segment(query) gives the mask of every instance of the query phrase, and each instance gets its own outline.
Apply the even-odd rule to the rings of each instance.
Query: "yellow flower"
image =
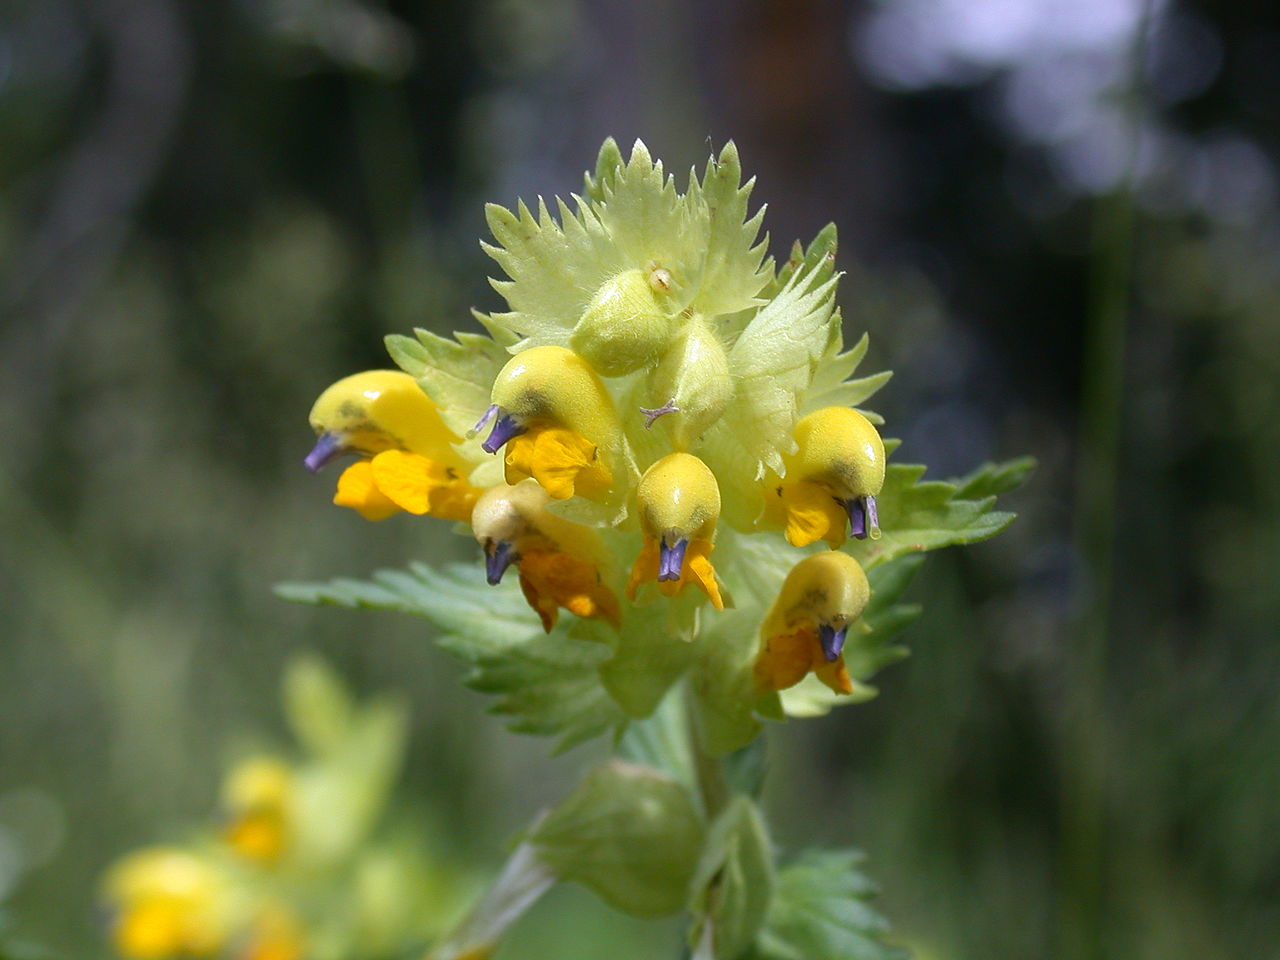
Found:
[[[227,930],[225,885],[221,876],[204,860],[177,848],[156,847],[136,851],[118,863],[106,877],[104,895],[112,912],[111,935],[116,952],[131,960],[159,960],[174,956],[206,957],[215,955],[225,943]]]
[[[237,854],[246,859],[263,864],[275,863],[285,851],[289,838],[290,816],[293,794],[293,774],[286,764],[274,757],[255,757],[243,762],[231,771],[223,785],[222,803],[229,822],[224,833],[225,840]]]
[[[550,494],[532,479],[512,486],[500,485],[485,492],[477,502],[471,518],[474,535],[485,551],[488,583],[498,585],[510,564],[516,564],[520,572],[520,586],[528,602],[538,614],[546,631],[553,629],[561,607],[580,617],[604,619],[617,627],[621,616],[616,596],[600,576],[606,557],[596,533],[590,528],[566,520],[547,511]]]
[[[520,586],[529,604],[540,615],[545,631],[550,632],[556,624],[560,606],[579,617],[604,619],[617,627],[621,621],[617,598],[610,589],[600,581],[596,568],[589,563],[562,552],[535,550],[524,551],[519,559]]]
[[[788,575],[761,626],[761,646],[754,667],[757,684],[763,690],[782,690],[799,683],[811,670],[832,690],[846,695],[853,692],[852,682],[844,664],[842,652],[848,629],[865,608],[870,596],[870,588],[865,575],[855,559],[839,551],[829,551],[810,556],[799,562]]]
[[[826,540],[834,550],[848,537],[878,539],[880,534],[876,498],[883,486],[885,471],[885,452],[879,433],[866,417],[849,407],[827,407],[803,417],[795,427],[796,452],[784,458],[785,477],[774,481],[766,515],[771,522],[784,524],[787,539],[793,546],[806,546],[818,540]]]
[[[492,404],[475,428],[477,432],[492,420],[491,432],[481,445],[488,454],[508,446],[505,464],[506,478],[509,485],[531,477],[544,487],[554,500],[578,495],[595,500],[604,499],[613,485],[613,469],[609,461],[617,454],[621,433],[609,394],[598,374],[575,353],[563,347],[547,346],[525,349],[510,360],[496,378],[491,392]]]
[[[361,460],[349,466],[340,477],[333,503],[355,509],[366,519],[377,521],[402,511],[418,515],[427,514],[461,522],[467,522],[480,491],[470,485],[457,468],[446,466],[416,454],[398,450],[386,450],[367,460]]]
[[[612,474],[599,460],[597,447],[570,430],[539,422],[509,441],[505,464],[505,477],[508,484],[513,485],[528,477],[536,480],[553,499],[566,499],[576,494],[591,499],[601,499],[612,486]]]
[[[706,593],[717,611],[725,608],[710,557],[721,504],[718,485],[713,474],[699,458],[683,453],[673,453],[655,462],[641,479],[637,492],[640,525],[645,537],[641,551],[633,566],[626,590],[628,598],[634,600],[640,584],[656,579],[660,590],[667,595],[679,593],[690,578]]]
[[[313,473],[338,456],[352,452],[364,457],[347,468],[340,477],[334,503],[355,509],[368,520],[380,520],[401,511],[466,521],[478,492],[466,481],[467,467],[452,446],[459,439],[446,428],[435,406],[411,376],[395,371],[368,371],[342,379],[325,390],[315,403],[309,419],[319,438],[304,463]]]

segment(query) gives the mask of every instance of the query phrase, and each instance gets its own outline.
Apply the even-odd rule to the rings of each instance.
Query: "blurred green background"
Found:
[[[329,505],[333,479],[304,473],[309,402],[334,378],[387,363],[380,337],[415,326],[472,329],[468,307],[494,308],[481,203],[577,191],[603,137],[641,138],[679,174],[731,137],[758,181],[775,255],[834,219],[841,231],[842,302],[850,334],[871,331],[870,368],[898,371],[876,403],[907,458],[952,476],[990,458],[1033,452],[1042,466],[1010,503],[1022,517],[996,542],[931,558],[912,594],[927,605],[906,638],[916,655],[885,673],[877,701],[772,733],[770,803],[778,842],[862,845],[897,933],[927,960],[1280,957],[1280,482],[1280,216],[1277,209],[1280,19],[1265,5],[1149,0],[805,0],[363,2],[359,0],[5,0],[0,6],[0,903],[11,931],[67,957],[103,957],[96,878],[115,856],[208,818],[225,763],[243,743],[287,747],[276,691],[285,657],[302,647],[322,651],[357,691],[398,690],[412,703],[411,753],[400,791],[458,862],[493,869],[513,831],[574,781],[598,745],[548,761],[535,742],[504,732],[417,621],[293,607],[272,597],[271,584],[476,554],[439,525],[404,517],[375,525]],[[620,918],[578,890],[563,890],[536,908],[502,958],[674,957],[679,930]]]

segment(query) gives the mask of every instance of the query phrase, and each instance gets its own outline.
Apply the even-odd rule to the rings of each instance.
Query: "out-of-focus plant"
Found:
[[[286,717],[302,751],[298,759],[263,753],[244,757],[224,777],[219,813],[185,842],[148,847],[126,854],[105,874],[102,889],[112,943],[119,956],[133,960],[174,957],[229,958],[236,960],[343,960],[397,956],[420,948],[452,922],[474,884],[470,877],[431,853],[423,838],[391,816],[391,789],[403,761],[407,717],[400,701],[383,695],[365,704],[354,704],[332,671],[316,657],[296,657],[286,673],[283,692]]]
[[[518,914],[555,880],[578,881],[621,910],[646,917],[689,911],[689,950],[695,958],[883,958],[894,956],[853,851],[811,851],[779,863],[758,800],[764,773],[762,724],[818,714],[875,695],[868,678],[906,653],[891,640],[918,612],[899,601],[924,551],[991,537],[1012,520],[992,507],[996,496],[1021,482],[1029,462],[988,465],[955,482],[922,481],[923,467],[886,462],[898,444],[881,441],[874,412],[856,409],[889,379],[887,372],[851,379],[867,349],[866,336],[846,351],[839,310],[834,226],[775,266],[759,236],[764,211],[751,215],[735,148],[728,145],[682,193],[638,141],[627,161],[609,140],[573,205],[487,209],[496,244],[484,247],[508,275],[494,284],[511,309],[477,318],[489,334],[390,336],[388,350],[404,372],[370,371],[341,380],[323,393],[311,413],[317,441],[305,464],[314,471],[343,454],[358,457],[339,477],[336,501],[375,521],[403,512],[452,520],[481,544],[485,565],[378,572],[372,580],[283,587],[284,596],[307,602],[402,610],[434,621],[446,648],[474,666],[468,683],[494,695],[516,730],[554,736],[560,749],[605,733],[616,752],[530,827],[506,870],[464,923],[434,948],[435,958],[485,957]],[[515,566],[521,591],[499,585]]]

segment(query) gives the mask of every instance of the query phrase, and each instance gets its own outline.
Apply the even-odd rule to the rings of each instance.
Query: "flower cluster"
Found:
[[[252,754],[233,766],[224,778],[216,825],[199,830],[185,843],[145,847],[125,855],[105,874],[102,893],[112,946],[125,959],[203,958],[215,960],[337,960],[387,956],[438,932],[467,897],[470,879],[445,872],[402,832],[392,840],[376,833],[404,747],[405,717],[399,704],[384,699],[362,706],[351,703],[334,675],[317,660],[305,658],[293,662],[285,678],[285,704],[290,723],[308,751],[297,762],[273,753]]]
[[[735,649],[743,648],[743,613],[751,619],[745,701],[767,715],[767,699],[812,674],[838,695],[854,692],[843,651],[871,597],[867,577],[845,542],[878,541],[886,452],[872,414],[855,409],[888,375],[848,380],[867,344],[843,352],[831,228],[777,270],[757,240],[762,211],[751,218],[732,145],[681,195],[639,142],[626,163],[610,140],[575,210],[560,202],[558,222],[541,203],[537,213],[488,208],[498,246],[485,246],[510,277],[495,283],[511,312],[481,317],[491,336],[391,338],[391,351],[407,372],[369,371],[342,379],[319,396],[310,418],[318,439],[305,464],[314,471],[342,453],[358,457],[340,476],[335,501],[375,520],[403,511],[468,523],[484,554],[487,582],[497,585],[514,565],[525,597],[549,633],[564,611],[612,630],[582,634],[616,648],[619,661],[645,658],[639,648],[657,632],[690,640],[716,635],[719,615]],[[671,605],[664,617],[645,610],[656,604]]]

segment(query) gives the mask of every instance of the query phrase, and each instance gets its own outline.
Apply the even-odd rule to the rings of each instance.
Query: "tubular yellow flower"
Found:
[[[874,426],[860,413],[848,407],[826,407],[804,417],[795,426],[796,452],[784,458],[785,476],[772,484],[768,510],[769,518],[785,525],[787,539],[793,546],[805,546],[823,538],[835,550],[847,537],[879,539],[880,533],[876,500],[885,480],[885,455],[883,443]]]
[[[475,428],[477,432],[492,420],[491,432],[481,447],[491,454],[506,446],[506,480],[511,485],[531,476],[555,499],[566,499],[574,494],[596,500],[603,499],[610,491],[622,436],[610,396],[598,374],[578,354],[561,346],[544,346],[523,350],[509,361],[495,379],[491,394],[492,404]]]
[[[222,792],[222,805],[228,822],[223,836],[231,848],[244,859],[265,864],[276,863],[288,845],[293,787],[293,773],[284,762],[274,757],[255,757],[242,762],[232,770],[224,782]]]
[[[209,957],[219,952],[227,939],[226,892],[222,879],[206,861],[178,848],[155,847],[136,851],[114,866],[105,880],[104,896],[112,916],[111,933],[116,952],[131,960],[160,960],[171,957]]]
[[[656,579],[660,590],[667,595],[675,595],[691,579],[705,592],[717,610],[724,609],[724,603],[709,556],[712,549],[721,504],[719,489],[714,474],[699,458],[683,453],[673,453],[654,463],[643,476],[637,489],[639,520],[645,538],[643,547],[632,569],[627,588],[628,597],[634,600],[640,583]]]
[[[788,575],[761,626],[761,646],[754,667],[757,684],[764,690],[782,690],[799,682],[812,670],[824,684],[839,693],[850,694],[853,690],[852,682],[845,667],[842,652],[847,631],[865,608],[870,596],[869,584],[859,564],[849,555],[835,550],[812,555],[799,562]]]
[[[520,586],[529,604],[538,614],[547,633],[553,629],[561,607],[580,617],[603,619],[616,626],[621,622],[618,602],[613,592],[601,579],[605,555],[596,533],[592,529],[556,516],[545,509],[551,495],[531,479],[514,485],[493,487],[478,499],[471,518],[474,535],[485,551],[487,582],[497,585],[510,565],[516,564],[520,573]]]
[[[401,511],[466,521],[478,492],[467,483],[465,465],[451,445],[459,439],[445,427],[434,404],[409,375],[395,371],[366,371],[340,380],[324,391],[315,403],[309,420],[319,439],[304,463],[314,473],[336,457],[352,452],[363,456],[341,474],[333,503],[355,509],[368,520],[380,520]]]

